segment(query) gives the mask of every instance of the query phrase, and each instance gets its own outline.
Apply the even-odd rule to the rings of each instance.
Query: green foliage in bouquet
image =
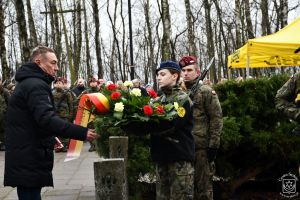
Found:
[[[276,179],[281,176],[283,172],[291,171],[295,171],[299,164],[300,152],[299,144],[300,142],[300,137],[294,136],[290,134],[291,130],[296,126],[296,122],[292,122],[276,110],[274,100],[277,91],[289,78],[284,75],[275,75],[269,78],[248,79],[241,82],[229,81],[223,84],[219,84],[215,86],[218,95],[221,103],[223,114],[223,128],[221,138],[221,148],[217,158],[217,175],[231,179],[235,183],[246,181],[252,176],[258,177],[267,175]]]

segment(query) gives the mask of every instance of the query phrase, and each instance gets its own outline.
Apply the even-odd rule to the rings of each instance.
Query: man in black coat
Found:
[[[55,136],[58,136],[80,140],[93,140],[98,137],[94,130],[79,126],[68,122],[59,118],[55,113],[53,98],[50,85],[54,78],[58,70],[58,60],[53,50],[47,47],[39,46],[32,51],[31,62],[22,65],[18,70],[16,74],[15,79],[18,83],[9,101],[7,110],[6,143],[5,161],[4,182],[4,186],[8,186],[17,187],[18,196],[20,200],[41,200],[41,188],[45,186],[53,186],[53,180],[52,173],[54,156],[53,152],[55,143]]]

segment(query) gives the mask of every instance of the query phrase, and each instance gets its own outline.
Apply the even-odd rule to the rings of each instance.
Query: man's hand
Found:
[[[98,138],[100,136],[96,133],[95,129],[88,129],[86,140],[89,141],[91,141]]]
[[[61,150],[64,146],[61,142],[56,136],[55,138],[56,142],[54,146],[54,150],[57,151]]]

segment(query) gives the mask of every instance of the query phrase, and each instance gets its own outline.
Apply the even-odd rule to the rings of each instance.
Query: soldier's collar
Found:
[[[186,89],[190,89],[195,83],[196,85],[197,78],[199,77],[194,78],[196,79],[190,81],[186,81],[184,82],[186,87],[188,88]]]

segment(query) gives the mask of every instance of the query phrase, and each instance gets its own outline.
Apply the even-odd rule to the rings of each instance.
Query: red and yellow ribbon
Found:
[[[94,116],[91,112],[94,107],[98,113],[105,113],[109,111],[109,102],[108,100],[103,94],[99,93],[91,93],[89,94],[84,94],[80,99],[77,111],[75,120],[74,124],[80,125],[84,127],[87,127],[88,123],[94,120]],[[67,150],[67,155],[64,161],[65,162],[76,159],[79,157],[82,149],[83,141],[82,141],[71,139],[69,145],[68,152]]]

